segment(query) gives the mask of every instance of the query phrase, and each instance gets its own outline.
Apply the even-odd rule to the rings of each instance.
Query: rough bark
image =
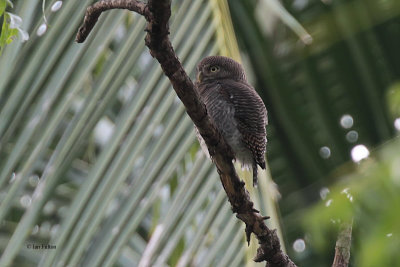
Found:
[[[206,108],[201,101],[193,83],[187,75],[175,53],[169,38],[169,28],[168,23],[171,13],[171,0],[149,0],[147,4],[133,0],[108,0],[98,2],[87,8],[83,24],[77,33],[76,42],[84,42],[102,12],[111,9],[127,9],[138,13],[144,16],[148,22],[146,29],[147,33],[145,42],[152,56],[158,60],[165,74],[170,80],[175,91],[186,108],[187,113],[194,123],[208,146],[211,156],[217,168],[223,186],[236,216],[246,224],[246,235],[249,243],[251,233],[255,233],[260,245],[254,260],[258,262],[266,261],[268,266],[274,266],[279,267],[288,266],[292,267],[296,266],[281,249],[279,239],[275,231],[268,228],[263,220],[270,218],[261,216],[258,211],[254,209],[253,204],[242,182],[236,173],[232,160],[234,155],[207,115]]]

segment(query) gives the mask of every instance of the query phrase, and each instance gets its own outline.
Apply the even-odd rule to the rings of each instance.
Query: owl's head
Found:
[[[220,79],[230,79],[238,81],[242,80],[245,81],[246,79],[245,73],[241,65],[237,62],[230,58],[222,56],[209,56],[200,61],[197,67],[197,81],[200,82],[214,81]]]

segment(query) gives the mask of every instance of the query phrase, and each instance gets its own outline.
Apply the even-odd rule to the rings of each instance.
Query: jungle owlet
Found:
[[[253,185],[257,185],[257,164],[263,169],[265,169],[266,134],[267,116],[267,112],[264,103],[253,87],[249,85],[246,79],[245,73],[241,65],[232,59],[221,56],[211,56],[203,59],[197,66],[197,75],[196,88],[200,96],[206,107],[208,115],[213,121],[216,127],[235,154],[235,159],[241,162],[242,166],[253,168]],[[204,152],[209,156],[208,149],[203,139],[196,129],[196,133],[202,148]]]

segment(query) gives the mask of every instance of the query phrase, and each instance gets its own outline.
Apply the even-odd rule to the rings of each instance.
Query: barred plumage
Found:
[[[235,158],[240,161],[243,165],[253,168],[253,184],[257,185],[257,165],[265,169],[266,132],[267,116],[267,112],[263,102],[253,87],[248,84],[244,71],[241,65],[235,61],[229,58],[220,56],[211,56],[203,59],[197,66],[197,78],[196,87],[202,99],[206,106],[207,112],[220,132],[235,154]],[[197,134],[203,149],[208,155],[208,150],[199,134]]]

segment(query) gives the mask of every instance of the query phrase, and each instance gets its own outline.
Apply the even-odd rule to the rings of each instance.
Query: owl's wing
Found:
[[[265,170],[265,157],[264,159],[266,148],[266,126],[268,122],[267,115],[267,111],[261,98],[251,86],[245,83],[229,80],[221,84],[221,91],[227,102],[232,104],[234,108],[234,116],[238,124],[238,128],[242,135],[244,143],[252,152],[257,164]]]

